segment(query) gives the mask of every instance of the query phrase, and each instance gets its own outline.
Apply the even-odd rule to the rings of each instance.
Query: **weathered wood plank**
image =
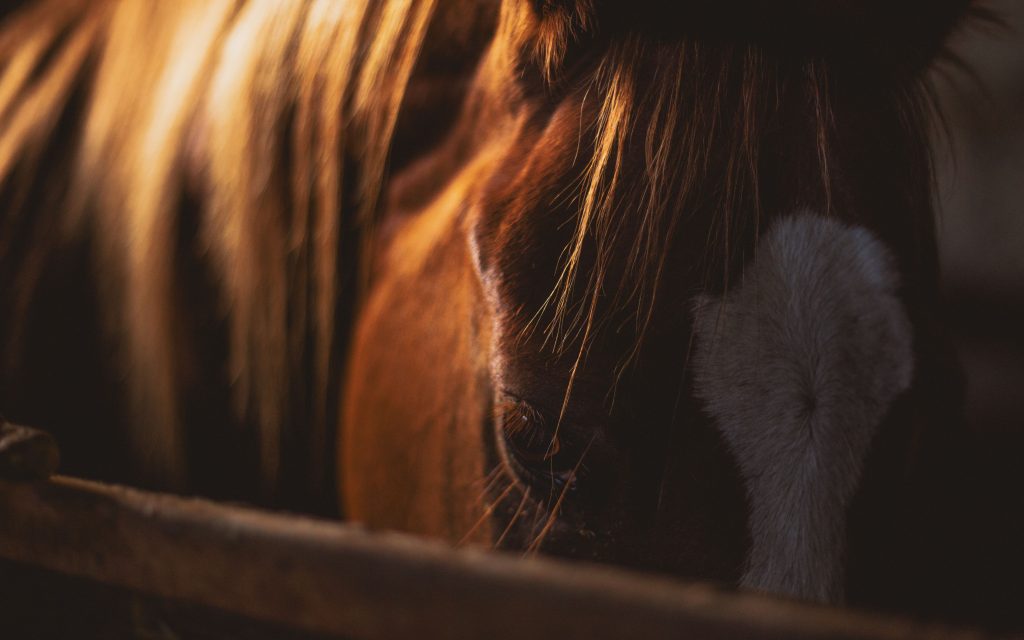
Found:
[[[360,638],[566,638],[856,638],[981,638],[980,633],[724,591],[709,586],[686,584],[598,567],[573,565],[547,560],[521,559],[474,551],[460,551],[398,534],[369,532],[354,526],[259,511],[64,478],[41,484],[0,484],[0,557],[158,596],[177,599],[304,630]]]
[[[0,559],[0,638],[7,640],[105,640],[135,638],[142,640],[222,640],[229,639],[262,640],[338,640],[338,636],[304,631],[285,625],[258,620],[190,603],[153,596],[35,567],[29,567]]]

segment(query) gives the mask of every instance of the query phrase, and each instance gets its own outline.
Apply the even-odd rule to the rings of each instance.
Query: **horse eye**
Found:
[[[573,482],[581,459],[581,453],[564,431],[556,427],[557,423],[525,401],[511,398],[499,405],[497,424],[506,459],[513,471],[525,483],[536,488],[555,488],[560,489]]]

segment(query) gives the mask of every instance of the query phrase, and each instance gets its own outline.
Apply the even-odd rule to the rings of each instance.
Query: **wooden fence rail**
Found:
[[[45,484],[0,484],[0,557],[114,586],[218,609],[226,612],[307,631],[356,638],[595,638],[776,638],[961,639],[985,637],[975,632],[725,591],[705,585],[692,585],[610,569],[473,551],[459,551],[403,535],[368,532],[356,526],[259,511],[58,477]]]

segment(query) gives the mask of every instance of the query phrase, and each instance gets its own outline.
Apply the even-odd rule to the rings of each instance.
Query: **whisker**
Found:
[[[485,495],[493,489],[497,482],[503,475],[503,466],[499,463],[480,481],[484,483],[481,495]]]
[[[480,480],[475,481],[470,485],[482,484],[477,497],[473,502],[473,506],[479,506],[491,492],[497,482],[502,476],[502,469],[500,464],[498,464]]]
[[[592,437],[569,476],[562,489],[558,499],[552,508],[543,528],[526,550],[527,555],[535,553],[548,535],[556,522],[563,503],[576,478],[590,447],[593,443],[595,437]]]
[[[509,522],[501,534],[492,545],[493,550],[499,548],[511,531],[514,525],[522,514],[529,500],[530,491],[528,487],[524,489],[522,498],[517,508]]]
[[[529,538],[531,542],[523,552],[524,557],[531,555],[531,548],[538,535],[538,527],[547,522],[544,509],[539,502],[535,506],[533,516],[533,521],[530,528]]]
[[[525,555],[535,554],[553,527],[557,520],[561,506],[567,493],[573,477],[570,477],[570,481],[566,483],[555,504],[552,508],[540,532],[526,549]]]
[[[486,508],[481,516],[460,540],[455,546],[462,547],[482,525],[482,524],[488,520],[495,510],[516,486],[515,482],[510,482],[507,488],[497,497],[493,503]]]

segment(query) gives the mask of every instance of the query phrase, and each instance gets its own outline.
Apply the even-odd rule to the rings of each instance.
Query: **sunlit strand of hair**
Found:
[[[498,538],[494,542],[492,546],[495,549],[500,548],[503,543],[512,530],[515,524],[523,513],[530,499],[530,488],[524,488],[522,497],[517,507],[510,520]]]
[[[526,554],[533,554],[537,552],[550,532],[557,520],[565,499],[577,476],[585,458],[595,439],[593,437],[581,454],[580,457],[562,488],[558,499],[553,506],[545,523],[539,534],[535,538],[527,548]]]
[[[459,541],[456,546],[461,547],[471,538],[484,523],[488,521],[493,513],[502,503],[507,496],[515,489],[517,485],[514,481],[510,481],[508,485],[488,507],[484,511],[480,517]]]

